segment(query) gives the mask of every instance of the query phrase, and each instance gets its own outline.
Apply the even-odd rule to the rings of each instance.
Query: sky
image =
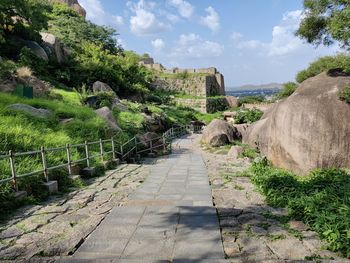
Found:
[[[216,67],[225,77],[226,87],[232,87],[248,84],[264,84],[268,83],[293,81],[297,72],[307,67],[309,63],[322,56],[335,54],[340,51],[338,46],[325,47],[321,46],[317,48],[299,39],[294,34],[303,16],[302,7],[302,0],[156,0],[79,0],[80,4],[87,10],[87,19],[99,25],[105,25],[115,28],[119,34],[117,38],[121,45],[127,50],[132,50],[140,54],[147,53],[157,62],[168,68],[174,67],[189,68]]]

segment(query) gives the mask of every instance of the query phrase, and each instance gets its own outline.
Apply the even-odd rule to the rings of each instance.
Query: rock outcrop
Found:
[[[96,114],[105,120],[108,125],[112,130],[117,131],[121,131],[121,129],[118,125],[113,115],[111,110],[107,107],[102,107],[102,108],[95,110]]]
[[[244,141],[252,146],[257,146],[264,155],[275,165],[282,168],[290,169],[298,173],[305,174],[309,171],[316,168],[325,168],[334,167],[338,168],[350,166],[350,104],[340,100],[338,96],[339,91],[350,84],[350,76],[344,76],[344,74],[338,74],[324,73],[304,81],[290,97],[276,104],[271,108],[266,111],[261,120],[257,122],[248,128]]]
[[[93,83],[93,87],[92,88],[94,93],[107,92],[115,94],[117,96],[113,89],[106,83],[99,81],[97,81]]]
[[[42,31],[41,35],[43,43],[49,50],[51,54],[55,57],[58,63],[63,63],[67,54],[66,54],[62,44],[55,36],[49,33],[43,33]]]
[[[203,142],[215,147],[218,146],[222,146],[226,144],[230,143],[239,138],[240,135],[236,128],[230,125],[224,121],[222,120],[215,119],[204,129],[202,139]]]
[[[18,104],[12,104],[8,106],[7,105],[7,109],[17,111],[21,111],[31,116],[41,118],[49,118],[52,113],[51,111],[46,109],[36,108],[26,104],[16,103]]]
[[[86,10],[79,4],[78,0],[54,0],[52,1],[66,4],[72,8],[79,14],[85,18],[86,16]]]
[[[37,42],[33,41],[23,41],[24,45],[32,51],[37,57],[46,61],[50,60],[49,59],[47,53],[45,51]]]

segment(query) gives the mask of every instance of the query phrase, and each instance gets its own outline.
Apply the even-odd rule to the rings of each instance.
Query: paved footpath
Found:
[[[146,180],[123,206],[113,208],[109,214],[79,248],[71,258],[63,259],[59,262],[205,262],[225,262],[223,249],[217,215],[212,203],[212,198],[207,171],[201,155],[191,150],[192,138],[190,136],[175,141],[173,154],[157,161]]]

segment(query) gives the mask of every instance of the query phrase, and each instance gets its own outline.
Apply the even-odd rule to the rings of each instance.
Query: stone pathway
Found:
[[[70,258],[62,258],[59,262],[200,262],[226,262],[222,245],[218,219],[215,208],[213,206],[207,171],[202,158],[200,154],[195,153],[191,150],[192,138],[188,137],[176,141],[173,148],[174,154],[159,160],[152,168],[150,174],[146,180],[123,206],[113,208],[109,214],[96,229]]]
[[[54,262],[57,256],[64,255],[74,252],[76,248],[101,222],[113,207],[117,206],[126,201],[129,194],[133,193],[137,187],[143,182],[148,173],[148,165],[144,165],[129,164],[119,166],[116,170],[108,171],[105,176],[88,180],[88,186],[65,195],[61,196],[54,196],[49,200],[43,204],[21,209],[14,215],[10,221],[0,226],[0,262]]]

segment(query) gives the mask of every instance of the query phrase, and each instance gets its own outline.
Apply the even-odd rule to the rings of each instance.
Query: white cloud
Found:
[[[188,34],[184,34],[180,35],[173,52],[171,54],[172,57],[191,58],[211,58],[220,56],[224,52],[224,47],[220,44],[216,42],[206,40],[201,38],[200,36],[193,33]]]
[[[211,31],[216,32],[220,27],[220,18],[218,14],[213,7],[210,6],[204,10],[208,13],[207,16],[203,17],[201,17],[200,22],[203,25],[208,27]]]
[[[233,32],[230,36],[230,38],[234,41],[238,41],[243,38],[243,35],[241,33],[237,32]]]
[[[194,11],[194,6],[189,3],[189,2],[182,0],[168,0],[168,3],[176,8],[181,16],[185,18],[189,18],[193,15]]]
[[[116,26],[119,27],[123,25],[123,18],[120,16],[113,15],[109,13],[104,10],[100,0],[79,0],[80,3],[87,13],[87,19],[97,24],[102,25]]]
[[[152,2],[148,2],[141,0],[136,4],[128,1],[127,5],[134,15],[130,17],[130,28],[133,33],[140,36],[145,35],[150,35],[159,33],[165,31],[170,28],[170,26],[158,20],[155,15],[152,11],[155,7],[156,3]]]
[[[284,14],[282,19],[279,24],[273,27],[272,32],[272,37],[270,42],[264,42],[257,40],[244,40],[243,35],[237,32],[232,33],[230,38],[232,39],[236,47],[242,49],[259,49],[262,54],[266,54],[269,56],[279,56],[291,54],[301,49],[305,48],[309,48],[309,45],[303,43],[294,33],[297,29],[302,19],[303,14],[301,10],[294,10],[296,11],[291,11]]]
[[[151,42],[151,43],[153,47],[156,51],[160,51],[164,48],[165,44],[165,42],[161,39],[157,38],[159,39],[156,39],[152,41]]]

